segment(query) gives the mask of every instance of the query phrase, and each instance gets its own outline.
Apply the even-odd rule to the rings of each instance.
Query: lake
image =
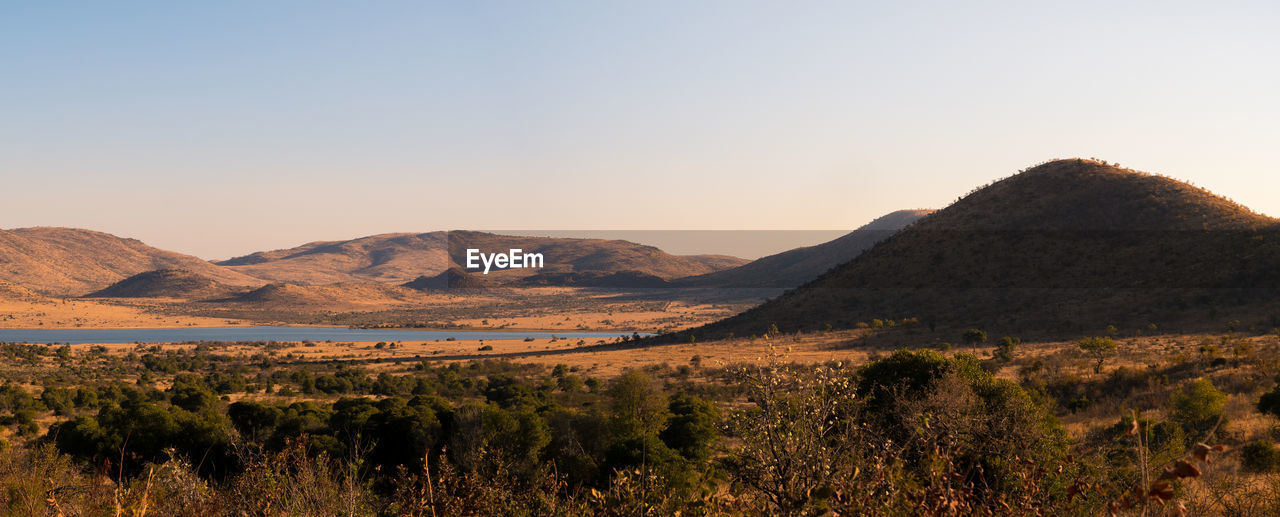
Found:
[[[450,339],[469,340],[548,339],[555,337],[570,339],[609,339],[632,334],[624,331],[604,332],[481,331],[402,330],[394,329],[359,329],[320,327],[249,326],[245,327],[108,329],[0,329],[0,342],[95,344],[160,343],[194,341],[429,341]]]

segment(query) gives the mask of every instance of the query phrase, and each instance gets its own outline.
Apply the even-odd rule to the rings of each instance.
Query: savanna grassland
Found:
[[[523,340],[353,343],[204,343],[92,346],[4,345],[1,407],[6,448],[0,468],[5,507],[14,514],[299,515],[610,514],[808,514],[929,515],[1106,513],[1270,515],[1278,509],[1280,423],[1274,375],[1280,365],[1280,335],[1270,329],[1243,329],[1229,323],[1215,333],[1167,335],[1154,328],[1113,329],[1089,338],[1031,343],[972,330],[949,335],[928,332],[913,321],[875,320],[850,331],[763,335],[713,342],[657,346],[646,341]]]

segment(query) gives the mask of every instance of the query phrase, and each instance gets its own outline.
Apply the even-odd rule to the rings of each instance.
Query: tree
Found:
[[[987,341],[987,333],[978,329],[970,329],[963,334],[964,341],[972,348],[981,345]]]
[[[711,448],[719,434],[717,424],[719,417],[716,405],[697,396],[680,393],[672,398],[668,407],[672,415],[660,436],[662,441],[687,459],[704,462],[708,461],[711,456]]]
[[[631,370],[612,382],[607,393],[610,400],[610,408],[616,432],[619,436],[628,436],[645,435],[655,436],[664,428],[669,415],[667,398],[655,385],[654,381],[641,371]]]
[[[683,469],[673,466],[683,462],[682,456],[670,448],[658,436],[666,427],[670,416],[668,399],[652,379],[641,371],[631,370],[612,382],[607,391],[612,432],[612,441],[605,454],[605,463],[609,471],[636,466],[643,466],[648,473],[650,468],[668,477],[680,474]]]
[[[507,409],[519,406],[529,406],[537,403],[537,397],[532,387],[525,383],[509,375],[502,374],[492,376],[483,390],[486,399],[497,404],[501,407]]]
[[[556,386],[562,391],[566,393],[574,393],[581,392],[584,388],[584,382],[580,376],[571,374],[556,378]]]
[[[409,400],[398,397],[392,397],[380,401],[377,406],[378,412],[372,415],[366,423],[373,449],[370,453],[370,458],[377,464],[388,468],[401,464],[413,469],[423,468],[423,460],[434,445],[440,441],[441,425],[429,399],[420,397]]]
[[[219,403],[219,399],[215,394],[201,386],[197,386],[188,384],[175,385],[172,389],[171,403],[185,410],[193,412],[198,412],[202,410],[216,408]]]
[[[146,463],[160,462],[170,457],[170,450],[199,465],[199,471],[208,474],[230,467],[230,421],[216,409],[204,408],[198,412],[187,411],[176,406],[163,405],[145,401],[126,401],[120,405],[110,404],[99,411],[96,417],[85,416],[51,426],[48,433],[58,448],[64,452],[92,460],[115,458],[124,463],[119,466],[129,474],[139,472]]]
[[[227,411],[233,425],[242,436],[248,440],[258,441],[267,436],[271,433],[283,415],[283,411],[277,407],[253,401],[239,401],[229,405]]]
[[[40,397],[41,401],[51,410],[57,415],[61,416],[69,414],[74,407],[73,394],[71,390],[64,388],[45,388]]]
[[[1096,360],[1094,369],[1095,373],[1101,373],[1105,359],[1115,356],[1118,345],[1114,340],[1108,337],[1091,337],[1078,342],[1078,347],[1090,357]]]

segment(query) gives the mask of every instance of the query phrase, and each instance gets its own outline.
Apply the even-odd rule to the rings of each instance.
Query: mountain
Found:
[[[141,298],[164,297],[192,299],[192,300],[222,298],[229,296],[237,290],[213,279],[184,269],[161,269],[141,273],[122,280],[104,289],[91,293],[87,297],[104,298]]]
[[[718,255],[677,256],[666,253],[657,248],[620,240],[582,239],[512,236],[470,231],[452,231],[415,234],[384,234],[343,241],[309,243],[292,249],[261,252],[220,262],[219,265],[244,274],[273,281],[313,285],[344,282],[371,282],[404,284],[423,276],[434,277],[453,267],[466,269],[466,249],[478,249],[486,253],[505,252],[515,249],[544,255],[544,268],[508,269],[481,276],[491,283],[514,283],[527,276],[550,272],[582,272],[605,273],[635,271],[667,280],[708,273],[744,264],[746,260]]]
[[[470,274],[461,268],[456,266],[434,276],[420,276],[416,279],[401,286],[418,290],[468,289],[475,289],[491,287],[490,283],[484,281],[477,275]]]
[[[383,234],[343,241],[312,242],[294,248],[256,253],[223,261],[217,264],[249,275],[273,281],[317,285],[348,282],[404,283],[422,275],[435,275],[447,269],[449,262],[447,250],[448,232],[432,232],[419,234],[398,233],[394,234]]]
[[[150,247],[140,241],[83,229],[39,227],[8,230],[0,230],[0,280],[20,285],[42,293],[54,295],[81,295],[101,289],[135,274],[158,269],[183,269],[231,286],[256,286],[265,282],[241,273],[223,268],[196,257]]]
[[[945,209],[935,212],[813,281],[735,317],[693,331],[698,338],[765,333],[773,324],[783,331],[847,328],[879,318],[917,318],[921,324],[1070,333],[1099,330],[1110,324],[1146,327],[1146,323],[1189,323],[1220,318],[1258,318],[1256,324],[1280,325],[1280,223],[1203,189],[1165,177],[1132,171],[1092,160],[1073,159],[1048,162],[975,191]]]
[[[304,309],[308,308],[328,311],[369,306],[381,307],[403,303],[411,303],[422,300],[423,294],[405,287],[370,283],[333,284],[327,285],[299,285],[284,283],[272,283],[242,294],[220,301],[231,304],[248,304],[258,308],[279,309]]]
[[[931,210],[900,210],[880,217],[850,233],[831,241],[813,246],[798,248],[761,258],[735,268],[673,281],[673,286],[684,287],[763,288],[789,288],[798,286],[815,278],[834,267],[850,260],[896,232],[934,211]]]

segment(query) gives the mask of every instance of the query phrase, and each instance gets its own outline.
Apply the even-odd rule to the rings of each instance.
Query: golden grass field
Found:
[[[34,301],[0,299],[0,328],[157,328],[226,326],[240,323],[223,319],[156,312],[144,305],[121,305],[74,299],[45,299]]]

